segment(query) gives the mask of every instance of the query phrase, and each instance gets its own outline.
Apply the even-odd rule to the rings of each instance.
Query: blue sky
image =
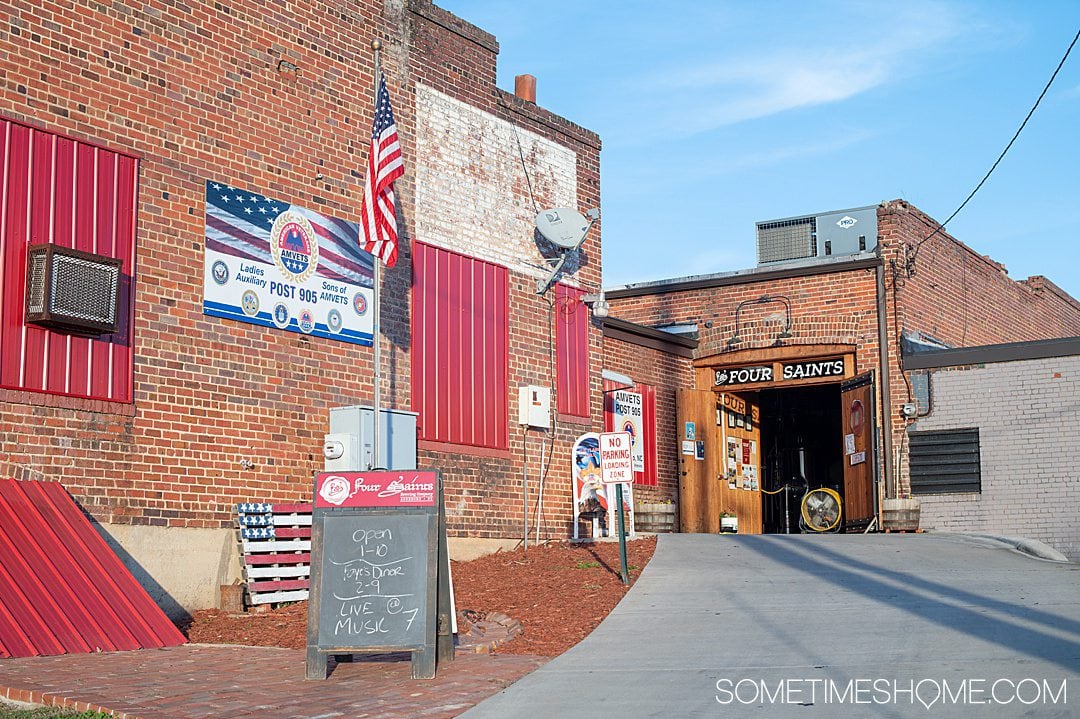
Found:
[[[601,173],[605,286],[739,269],[756,265],[755,221],[863,206],[902,197],[940,221],[948,217],[982,178],[1023,120],[1080,26],[1078,0],[1015,2],[762,2],[551,0],[541,4],[483,0],[436,0],[438,4],[496,36],[500,44],[498,86],[513,91],[515,74],[535,74],[540,105],[598,133],[603,141]],[[957,238],[1006,265],[1013,279],[1042,274],[1080,299],[1080,43],[1033,117],[994,175],[947,228]]]

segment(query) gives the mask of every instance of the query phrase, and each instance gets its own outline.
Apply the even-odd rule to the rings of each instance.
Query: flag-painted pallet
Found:
[[[239,503],[237,507],[237,520],[249,604],[264,604],[306,600],[309,593],[312,505],[308,503],[282,504],[256,503]]]

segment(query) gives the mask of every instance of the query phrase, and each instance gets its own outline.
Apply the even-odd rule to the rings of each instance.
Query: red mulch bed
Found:
[[[553,543],[523,551],[500,552],[467,562],[453,562],[452,569],[457,609],[481,612],[501,612],[521,622],[525,631],[495,651],[500,653],[554,656],[561,654],[590,633],[607,615],[628,590],[619,579],[619,546],[617,541],[591,544]],[[306,644],[307,602],[299,602],[269,611],[233,615],[217,610],[197,611],[185,632],[191,642],[304,648]],[[635,580],[655,550],[655,537],[627,542],[631,581]]]

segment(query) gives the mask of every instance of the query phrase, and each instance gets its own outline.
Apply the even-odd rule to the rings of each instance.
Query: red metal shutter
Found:
[[[556,359],[557,395],[557,411],[563,414],[586,418],[590,416],[588,324],[588,311],[581,299],[585,291],[559,283],[555,287]]]
[[[0,298],[0,385],[7,388],[125,402],[132,401],[132,335],[134,258],[138,164],[137,159],[0,118],[0,166],[3,172],[0,205],[0,270],[4,285]],[[120,296],[119,329],[115,334],[92,338],[80,337],[25,324],[26,249],[30,244],[52,243],[123,260]]]
[[[421,439],[489,448],[505,449],[508,445],[508,270],[500,266],[420,243],[413,244],[412,380],[413,409],[418,412],[418,434]]]
[[[658,485],[657,459],[656,388],[649,385],[639,384],[634,389],[642,395],[642,438],[644,442],[644,472],[635,473],[635,483],[647,486],[654,486]]]

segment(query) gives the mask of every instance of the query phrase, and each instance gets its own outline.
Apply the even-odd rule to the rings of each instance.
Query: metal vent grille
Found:
[[[764,264],[817,256],[816,221],[815,216],[757,223],[758,264]]]
[[[27,309],[29,316],[43,312],[45,308],[46,261],[48,257],[43,253],[30,254],[28,268]]]
[[[27,278],[27,321],[55,329],[99,334],[116,332],[117,326],[121,260],[48,244],[29,247]]]
[[[927,494],[973,492],[981,492],[981,474],[979,428],[914,432],[909,432],[910,448],[909,456],[911,489],[913,494]]]

